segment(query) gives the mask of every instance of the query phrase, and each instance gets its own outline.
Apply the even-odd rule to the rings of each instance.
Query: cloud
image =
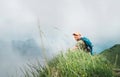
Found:
[[[55,0],[10,0],[12,1],[6,0],[1,0],[0,3],[0,34],[1,44],[3,41],[3,44],[0,45],[3,47],[4,43],[3,40],[7,42],[5,43],[10,45],[5,46],[10,48],[11,42],[13,40],[26,40],[30,38],[34,38],[40,47],[41,45],[41,40],[38,28],[38,17],[39,19],[39,24],[43,33],[42,32],[44,44],[47,49],[48,46],[48,49],[52,51],[47,53],[58,53],[58,51],[62,49],[66,49],[73,46],[75,43],[74,39],[73,41],[72,33],[78,31],[85,36],[86,36],[91,39],[94,45],[94,50],[95,52],[99,52],[117,43],[120,43],[120,35],[119,37],[120,24],[119,19],[120,21],[120,10],[118,10],[120,6],[119,4],[120,0],[113,0],[115,1],[109,0],[102,0],[98,1],[94,0],[88,1],[90,0],[59,0],[61,1]],[[13,52],[11,48],[10,51],[5,48],[0,48],[3,50],[0,54],[1,54],[0,58],[1,58],[3,62],[0,68],[4,69],[0,71],[0,73],[4,70],[9,69],[10,66],[6,65],[7,64],[13,65],[8,61],[6,64],[5,59],[7,62],[7,58],[4,56],[7,55],[10,61],[14,61],[16,63],[12,63],[15,64],[20,63],[18,62],[24,63],[24,59],[17,53]],[[4,64],[5,69],[2,67]],[[2,52],[5,51],[7,52]]]

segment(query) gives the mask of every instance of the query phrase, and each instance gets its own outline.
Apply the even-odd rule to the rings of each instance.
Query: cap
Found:
[[[73,33],[73,35],[80,35],[80,36],[82,35],[78,32],[74,32],[76,33]]]

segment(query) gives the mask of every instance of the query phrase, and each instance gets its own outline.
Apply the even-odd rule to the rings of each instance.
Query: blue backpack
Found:
[[[90,51],[91,55],[93,55],[93,47],[92,43],[88,38],[84,37],[82,37],[81,40],[83,40],[86,45],[88,50]]]

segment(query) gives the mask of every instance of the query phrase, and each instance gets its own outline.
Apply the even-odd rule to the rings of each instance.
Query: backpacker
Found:
[[[89,50],[92,56],[93,54],[93,47],[92,43],[88,38],[84,37],[82,37],[81,40],[83,40],[86,45],[88,52]]]

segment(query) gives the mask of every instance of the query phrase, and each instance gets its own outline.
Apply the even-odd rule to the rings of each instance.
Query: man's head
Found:
[[[81,34],[79,32],[74,32],[76,33],[73,33],[74,38],[77,42],[78,41],[81,39]]]

